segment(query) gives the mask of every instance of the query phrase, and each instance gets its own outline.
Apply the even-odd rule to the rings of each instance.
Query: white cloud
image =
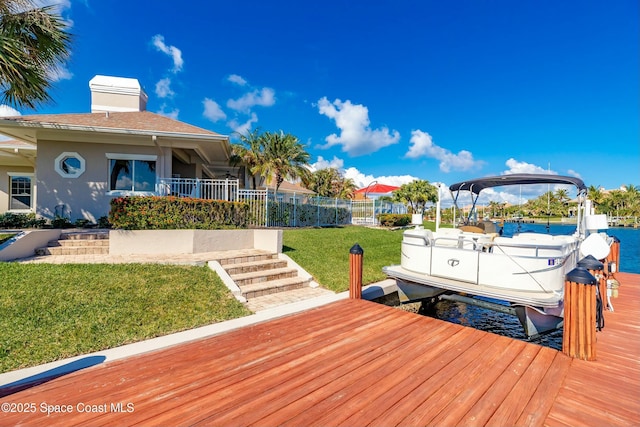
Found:
[[[344,161],[334,156],[332,160],[325,160],[322,156],[318,156],[317,162],[311,164],[311,170],[314,171],[330,168],[334,168],[340,171],[344,168]]]
[[[158,97],[161,98],[173,97],[175,94],[171,88],[171,79],[165,78],[157,82],[155,88],[155,92]]]
[[[251,131],[252,124],[257,122],[258,118],[255,113],[251,113],[251,117],[247,121],[243,123],[239,123],[236,119],[234,119],[228,122],[228,126],[236,132],[242,135],[245,135]]]
[[[8,105],[0,104],[0,117],[4,117],[19,116],[21,115],[21,113]],[[6,141],[14,138],[11,138],[0,134],[0,141]]]
[[[225,113],[221,108],[217,102],[206,97],[203,102],[204,107],[204,111],[203,113],[204,117],[205,117],[213,122],[217,122],[217,121],[226,119],[228,117]]]
[[[509,169],[503,172],[502,175],[513,174],[519,174],[523,173],[532,174],[550,174],[557,175],[557,173],[541,167],[530,163],[517,161],[516,159],[510,158],[505,163]]]
[[[171,57],[173,62],[173,67],[172,72],[176,73],[182,70],[183,66],[183,62],[181,50],[174,46],[166,45],[164,41],[164,36],[159,34],[152,37],[152,42],[158,51],[162,52]]]
[[[573,185],[553,184],[555,185],[541,184],[529,185],[497,187],[496,189],[487,189],[482,192],[480,202],[485,204],[489,201],[506,202],[517,205],[538,197],[549,191],[554,192],[559,189],[566,189],[571,197],[575,197],[576,193],[576,189]],[[504,164],[509,168],[502,172],[501,175],[520,174],[541,174],[558,175],[557,171],[530,163],[519,161],[513,158],[509,158]],[[574,171],[569,171],[569,175],[578,176]]]
[[[375,152],[384,147],[397,143],[401,137],[397,130],[390,132],[387,127],[371,129],[368,114],[368,108],[360,104],[352,104],[350,100],[343,102],[337,98],[332,104],[325,96],[317,102],[319,113],[335,121],[336,126],[341,130],[340,135],[332,134],[325,138],[327,144],[319,148],[328,148],[337,145],[342,146],[342,150],[352,156],[364,155]]]
[[[53,82],[57,82],[63,80],[69,80],[74,76],[65,65],[61,63],[57,63],[55,67],[49,69],[47,74],[49,79]]]
[[[465,171],[481,167],[484,162],[474,160],[472,153],[466,150],[462,150],[455,154],[449,150],[434,144],[431,135],[420,130],[414,130],[410,141],[411,145],[408,152],[405,155],[406,158],[414,158],[426,157],[433,158],[440,161],[439,168],[442,172],[449,172],[453,170]]]
[[[358,188],[363,188],[375,181],[379,184],[398,186],[409,183],[419,178],[408,175],[386,176],[377,176],[363,173],[354,167],[349,167],[343,171],[345,178],[351,178]]]
[[[242,77],[236,74],[231,74],[227,79],[228,81],[238,85],[241,86],[245,86],[247,85],[247,81]]]
[[[161,107],[160,111],[158,111],[158,114],[177,120],[178,118],[179,112],[180,110],[176,108],[170,111],[165,111],[165,108],[167,108],[167,104],[163,104]]]
[[[567,172],[568,176],[572,176],[578,178],[582,178],[580,173],[572,169],[567,170]]]
[[[398,186],[411,182],[419,178],[408,175],[392,176],[380,176],[376,177],[370,174],[366,174],[353,167],[344,168],[344,160],[335,156],[330,160],[326,159],[319,155],[316,162],[310,165],[311,172],[328,168],[334,168],[341,172],[345,178],[352,179],[358,188],[362,188],[365,187],[374,181],[382,184]]]
[[[1,106],[0,104],[0,117],[4,117],[19,116],[21,115],[21,113],[13,108],[7,105],[2,104]]]
[[[236,111],[248,114],[253,106],[263,106],[267,107],[275,104],[275,92],[272,88],[265,87],[260,90],[256,89],[250,92],[246,93],[238,99],[230,99],[226,102],[228,107]]]

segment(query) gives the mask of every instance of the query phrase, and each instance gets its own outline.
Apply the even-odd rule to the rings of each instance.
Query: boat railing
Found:
[[[570,240],[545,240],[535,241],[505,237],[497,237],[490,235],[471,235],[462,234],[458,235],[437,236],[433,238],[423,237],[424,241],[427,246],[471,250],[494,253],[502,253],[510,255],[532,257],[538,258],[543,257],[562,257],[571,254],[577,247],[577,242]]]
[[[549,257],[563,257],[572,253],[577,246],[575,242],[554,242],[546,241],[528,242],[510,238],[500,237],[487,244],[488,250],[497,254],[496,248],[498,248],[502,253],[515,256],[536,257],[534,258]]]

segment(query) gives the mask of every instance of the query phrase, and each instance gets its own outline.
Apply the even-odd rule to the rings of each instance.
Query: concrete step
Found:
[[[228,264],[223,267],[227,272],[231,276],[247,273],[270,270],[272,269],[287,268],[287,262],[288,261],[270,258],[267,259],[243,263],[238,263]]]
[[[238,257],[220,258],[222,259],[216,260],[225,268],[231,265],[247,263],[268,260],[278,259],[278,255],[274,253],[265,253],[259,254],[246,255]]]
[[[88,231],[78,231],[76,232],[62,232],[60,236],[59,240],[109,240],[109,233],[104,231],[94,231],[96,232]]]
[[[243,286],[260,283],[279,280],[280,279],[295,277],[297,276],[297,270],[293,268],[277,268],[274,269],[231,275],[230,276],[237,286],[242,289]]]
[[[258,297],[302,288],[310,285],[309,284],[310,280],[304,279],[297,276],[261,282],[244,285],[240,287],[243,296],[248,300]]]
[[[51,247],[109,247],[109,239],[98,239],[94,240],[84,239],[63,239],[59,240],[50,241],[48,245]]]
[[[35,248],[35,254],[39,256],[52,255],[100,255],[109,253],[109,236],[108,232],[76,231],[78,232],[63,232],[58,240],[50,241],[47,247],[39,248]]]
[[[50,255],[90,255],[94,254],[96,255],[105,254],[109,254],[109,249],[108,245],[106,246],[51,246],[40,248],[35,248],[35,254],[39,256]]]

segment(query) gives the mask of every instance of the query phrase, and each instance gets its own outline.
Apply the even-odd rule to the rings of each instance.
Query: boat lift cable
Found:
[[[605,325],[603,313],[603,300],[602,296],[600,292],[599,286],[596,286],[596,327],[598,331],[602,330]]]

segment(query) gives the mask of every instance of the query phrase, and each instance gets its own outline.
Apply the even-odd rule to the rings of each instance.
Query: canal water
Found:
[[[562,330],[555,331],[534,340],[528,340],[517,318],[513,316],[453,301],[439,301],[435,306],[433,311],[426,315],[451,322],[524,341],[532,342],[558,350],[562,350]],[[620,271],[640,274],[640,229],[626,228],[610,228],[606,233],[617,238],[621,241]],[[522,224],[506,223],[502,234],[509,237],[518,232],[547,232],[547,224]],[[550,224],[548,232],[552,234],[572,234],[575,230],[575,226]],[[488,301],[506,304],[508,303],[495,300],[487,299]]]

